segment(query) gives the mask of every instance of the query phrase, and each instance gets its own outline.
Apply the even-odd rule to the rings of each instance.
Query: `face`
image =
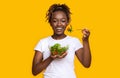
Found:
[[[61,11],[57,11],[53,13],[50,24],[51,24],[52,28],[54,32],[54,34],[59,35],[63,35],[66,28],[68,24],[68,21],[65,13]]]

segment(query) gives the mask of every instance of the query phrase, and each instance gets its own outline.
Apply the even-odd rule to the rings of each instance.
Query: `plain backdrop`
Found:
[[[72,20],[70,24],[73,26],[73,29],[83,28],[87,28],[89,29],[91,33],[90,38],[90,42],[92,57],[92,63],[90,68],[84,68],[79,61],[78,61],[75,56],[75,70],[77,77],[78,78],[120,78],[119,72],[120,68],[120,60],[120,48],[119,43],[120,45],[120,39],[119,35],[120,31],[120,1],[118,0],[1,0],[0,3],[0,78],[42,78],[43,74],[42,73],[34,77],[31,72],[32,62],[34,54],[34,48],[40,39],[48,36],[52,34],[52,30],[50,26],[46,21],[45,23],[45,16],[49,6],[55,3],[63,3],[67,4],[70,8],[72,13],[72,17],[71,15]],[[82,35],[81,31],[75,31],[69,34],[66,30],[66,34],[72,36],[78,37],[81,41]]]

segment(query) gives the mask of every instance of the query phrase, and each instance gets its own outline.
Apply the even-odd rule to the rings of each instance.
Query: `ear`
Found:
[[[69,24],[69,22],[67,22],[67,27]]]

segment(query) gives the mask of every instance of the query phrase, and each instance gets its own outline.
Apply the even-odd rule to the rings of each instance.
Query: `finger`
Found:
[[[67,52],[63,53],[60,57],[59,55],[59,58],[64,58],[67,54]]]
[[[63,55],[67,55],[67,52],[64,52]]]
[[[90,31],[87,29],[82,30],[87,33]]]
[[[83,31],[83,37],[86,37],[87,36],[87,32]]]
[[[55,59],[55,56],[51,56],[51,58]]]
[[[83,35],[84,38],[88,36],[84,35]]]
[[[87,29],[85,29],[85,32],[89,33],[91,32]]]
[[[59,59],[64,58],[62,56],[58,56]]]
[[[86,34],[86,31],[84,30],[81,31],[83,32],[81,33]]]
[[[82,31],[83,35],[87,35],[87,37],[90,33],[91,32],[87,29],[83,29]]]
[[[66,52],[61,56],[64,57],[67,55],[67,52]]]
[[[54,59],[55,59],[59,56],[55,55],[50,56]]]

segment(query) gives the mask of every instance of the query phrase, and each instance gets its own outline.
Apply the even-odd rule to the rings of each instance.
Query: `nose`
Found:
[[[57,26],[61,26],[61,22],[59,20]]]

